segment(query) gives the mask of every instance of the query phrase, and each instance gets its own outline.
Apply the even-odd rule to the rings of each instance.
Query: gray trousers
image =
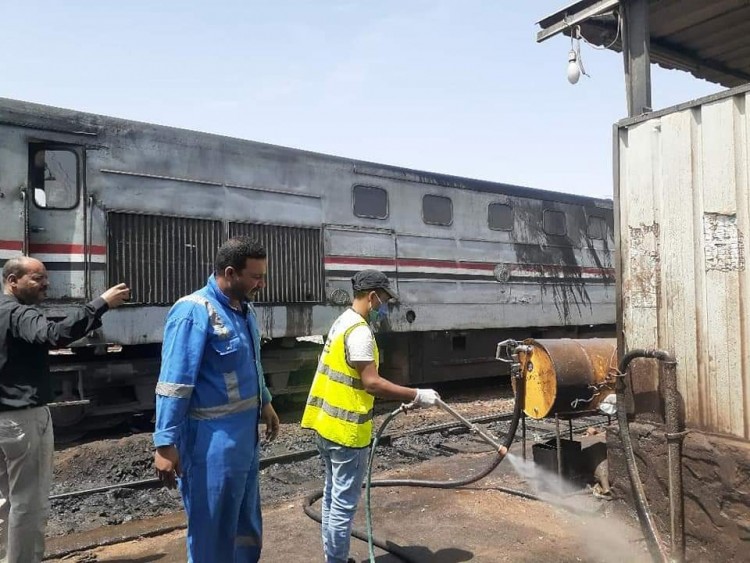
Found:
[[[44,555],[44,540],[50,505],[48,499],[51,485],[54,447],[51,417],[47,406],[15,411],[0,411],[0,495],[3,499],[0,508],[0,563],[39,563]]]

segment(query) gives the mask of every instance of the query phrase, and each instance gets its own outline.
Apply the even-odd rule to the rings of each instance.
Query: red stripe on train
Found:
[[[84,254],[86,246],[79,244],[36,243],[30,244],[30,252],[34,253],[55,254]],[[4,250],[23,251],[23,243],[20,241],[6,241],[0,240],[0,250]],[[106,246],[92,245],[89,248],[89,253],[97,255],[106,255]]]
[[[399,267],[426,267],[450,269],[480,270],[493,271],[498,263],[486,262],[463,262],[427,259],[398,259],[345,256],[326,256],[325,264],[351,265],[353,267],[364,265]],[[614,274],[614,268],[581,267],[562,265],[543,265],[539,268],[523,264],[507,264],[512,273],[517,275],[530,274],[550,274],[554,272],[565,272],[601,275],[605,276]]]
[[[360,264],[386,266],[396,266],[396,260],[388,258],[358,257],[338,256],[325,256],[325,264],[349,264],[353,263]]]
[[[386,266],[419,267],[447,268],[458,269],[479,269],[491,271],[495,268],[495,263],[467,262],[463,262],[428,259],[399,259],[344,256],[328,256],[324,259],[326,264],[374,265]]]
[[[0,240],[0,250],[22,251],[23,247],[23,243],[20,241],[8,241]]]
[[[30,246],[30,252],[34,253],[57,254],[84,254],[86,251],[86,246],[79,244],[68,244],[46,243],[32,243]],[[91,245],[88,247],[91,254],[102,255],[106,254],[106,246]]]

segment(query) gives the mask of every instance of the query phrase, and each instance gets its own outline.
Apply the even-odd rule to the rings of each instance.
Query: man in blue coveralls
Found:
[[[187,542],[188,560],[193,563],[246,563],[259,561],[262,544],[262,528],[259,486],[259,421],[266,424],[266,439],[275,439],[279,428],[279,420],[271,404],[271,396],[265,384],[260,361],[260,334],[254,308],[250,302],[265,285],[267,266],[265,249],[251,239],[241,237],[227,241],[217,252],[214,273],[204,288],[179,300],[168,313],[164,332],[161,370],[156,390],[155,464],[157,473],[168,487],[173,488],[178,477],[188,522]]]

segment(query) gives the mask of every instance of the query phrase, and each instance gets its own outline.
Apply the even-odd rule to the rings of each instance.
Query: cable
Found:
[[[373,532],[372,527],[371,500],[370,496],[372,483],[371,479],[374,462],[376,448],[383,433],[390,422],[399,414],[407,412],[407,405],[401,405],[400,407],[389,414],[383,422],[376,433],[371,446],[365,483],[366,530],[368,546],[368,552],[371,563],[375,561]]]
[[[378,440],[391,420],[406,410],[403,406],[391,413],[380,426],[373,441],[365,484],[366,517],[368,542],[370,561],[375,562],[373,545],[383,546],[377,544],[372,534],[370,492],[370,487],[382,487],[403,486],[454,489],[478,482],[491,473],[505,458],[505,454],[497,453],[489,464],[481,471],[477,475],[457,481],[435,481],[427,480],[395,479],[372,481],[371,479],[375,452]],[[522,413],[523,398],[525,389],[525,381],[522,377],[516,381],[516,388],[513,417],[503,444],[507,451],[512,445]],[[508,488],[498,488],[504,492],[538,500],[534,495]],[[412,561],[406,557],[407,562]]]
[[[407,563],[417,563],[402,547],[387,540],[373,535],[370,500],[370,487],[406,486],[450,489],[462,487],[479,481],[487,476],[498,466],[505,456],[498,453],[494,455],[492,461],[481,471],[477,475],[458,481],[436,481],[401,479],[381,480],[371,481],[374,455],[378,442],[390,422],[399,414],[406,411],[403,405],[388,415],[379,428],[371,445],[370,460],[364,485],[365,491],[367,530],[352,529],[351,536],[366,542],[370,551],[370,561],[374,561],[373,551],[375,546],[398,557]],[[522,413],[523,398],[525,390],[525,381],[520,377],[516,384],[514,409],[509,429],[505,436],[503,446],[507,449],[512,445]],[[305,514],[321,524],[321,514],[312,509],[312,505],[324,495],[322,488],[311,493],[305,500],[303,507]],[[534,500],[542,500],[538,497],[522,491],[504,487],[495,487],[500,491]]]
[[[563,19],[567,25],[571,30],[571,38],[575,35],[577,39],[581,39],[595,50],[607,50],[614,46],[616,42],[620,39],[620,35],[622,30],[622,17],[616,9],[614,13],[617,19],[617,25],[615,37],[609,45],[601,46],[595,44],[591,42],[582,35],[580,25],[572,25],[567,23],[567,16]]]

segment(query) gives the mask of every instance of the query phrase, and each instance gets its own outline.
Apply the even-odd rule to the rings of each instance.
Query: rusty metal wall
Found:
[[[124,282],[132,289],[132,303],[155,305],[159,304],[170,305],[181,297],[202,287],[213,270],[213,262],[216,251],[223,241],[223,227],[220,221],[191,218],[183,218],[116,212],[109,212],[108,217],[108,234],[107,257],[109,284]]]
[[[264,246],[268,254],[268,283],[266,288],[260,292],[256,301],[260,303],[318,303],[324,301],[323,249],[321,229],[259,224],[229,223],[229,237],[242,235],[252,237]]]
[[[620,257],[619,271],[620,319],[626,349],[656,346],[673,352],[678,360],[679,388],[684,404],[689,427],[750,439],[750,275],[747,262],[747,236],[750,231],[750,191],[748,183],[750,120],[747,87],[639,118],[623,121],[615,127],[616,195]],[[639,382],[640,392],[656,395],[656,381]]]

